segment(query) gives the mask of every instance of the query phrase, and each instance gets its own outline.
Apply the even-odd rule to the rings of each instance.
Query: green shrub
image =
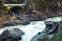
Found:
[[[62,25],[60,25],[59,28],[58,32],[59,31],[55,36],[54,35],[53,41],[62,41]]]

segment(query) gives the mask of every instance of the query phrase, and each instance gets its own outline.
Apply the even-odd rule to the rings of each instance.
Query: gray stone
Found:
[[[3,32],[0,36],[0,40],[3,41],[17,41],[21,40],[22,36],[23,34],[24,36],[24,32],[21,30],[17,28],[13,28],[13,29],[8,30],[10,29],[3,31]]]
[[[55,34],[53,33],[57,32],[59,24],[58,22],[49,22],[45,23],[46,25],[46,32],[49,34]]]

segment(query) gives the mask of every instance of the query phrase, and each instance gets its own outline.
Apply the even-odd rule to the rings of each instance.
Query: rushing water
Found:
[[[11,28],[9,29],[14,28],[18,28],[25,32],[25,35],[22,36],[22,40],[20,41],[31,41],[32,37],[36,35],[37,34],[39,33],[37,32],[42,32],[45,28],[46,26],[44,22],[44,21],[33,21],[28,25],[20,25],[7,27],[0,29],[0,34],[6,29],[7,29]],[[60,22],[61,21],[61,17],[57,17],[53,18],[50,18],[46,20],[45,21],[51,21]]]

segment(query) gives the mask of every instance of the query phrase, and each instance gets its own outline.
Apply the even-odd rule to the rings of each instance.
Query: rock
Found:
[[[30,20],[29,19],[24,17],[25,18],[22,17],[21,19],[19,18],[12,21],[10,21],[4,24],[5,27],[8,26],[6,27],[10,26],[21,25],[19,24],[23,25],[27,25],[30,24]]]
[[[17,28],[13,28],[13,29],[8,30],[10,29],[4,31],[0,36],[0,39],[3,41],[17,41],[21,40],[22,36],[23,34],[24,36],[24,32],[21,30]]]
[[[31,41],[47,41],[46,37],[47,37],[45,33],[43,33],[39,32],[38,34],[33,37],[32,37]]]
[[[45,23],[46,25],[46,32],[51,35],[51,34],[55,34],[53,33],[57,32],[59,24],[57,23],[59,22],[49,22]]]
[[[1,22],[0,24],[0,28],[3,28],[4,26]]]
[[[3,25],[6,27],[7,25],[7,27],[11,26],[15,26],[17,24],[14,22],[9,22]]]
[[[22,25],[26,25],[30,24],[31,21],[30,20],[27,16],[23,15],[24,16],[18,17],[16,18],[21,22],[18,22]]]
[[[30,20],[27,18],[23,18],[20,23],[20,24],[25,25],[30,24]]]

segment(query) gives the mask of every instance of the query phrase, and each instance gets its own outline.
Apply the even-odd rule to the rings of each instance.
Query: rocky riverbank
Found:
[[[22,9],[20,8],[22,10],[17,11],[18,13],[15,13],[7,9],[7,8],[3,8],[3,7],[6,7],[2,5],[2,7],[0,7],[1,9],[0,10],[1,14],[0,14],[1,17],[0,17],[0,26],[2,26],[0,28],[5,27],[5,26],[15,26],[15,25],[19,25],[20,24],[26,25],[30,23],[30,21],[43,21],[49,18],[58,17],[60,16],[61,18],[62,14],[61,13],[62,13],[62,10],[59,10],[60,8],[57,7],[56,5],[52,6],[53,8],[50,9],[50,8],[48,9],[46,6],[45,8],[40,8],[40,7],[42,7],[41,5],[40,7],[38,5],[36,5],[36,9],[35,10],[32,10],[31,8],[28,7],[27,9],[26,8]],[[55,8],[54,10],[53,8]],[[39,8],[37,9],[37,8]],[[3,9],[2,8],[3,8]],[[18,10],[18,9],[17,10]],[[25,9],[26,9],[26,10]]]
[[[46,22],[48,23],[44,23],[46,24],[46,28],[45,29],[42,33],[40,32],[36,35],[33,37],[31,41],[59,41],[60,40],[61,41],[62,39],[61,40],[62,36],[61,38],[62,30],[61,32],[62,28],[62,23],[56,22]]]

